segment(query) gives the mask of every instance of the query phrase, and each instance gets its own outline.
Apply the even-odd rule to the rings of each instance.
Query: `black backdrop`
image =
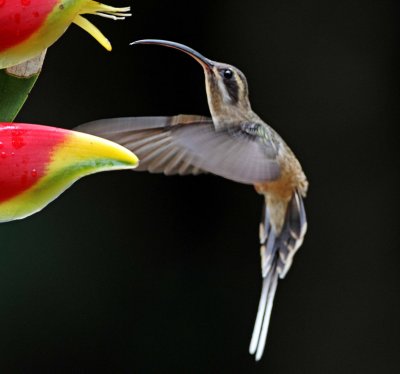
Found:
[[[280,1],[183,1],[137,0],[132,4],[134,16],[127,21],[116,23],[97,18],[93,20],[111,39],[115,51],[107,53],[75,25],[48,51],[44,70],[18,120],[70,128],[93,119],[116,116],[170,115],[182,113],[208,114],[202,69],[189,57],[169,49],[152,46],[128,47],[129,42],[142,38],[162,38],[186,43],[214,60],[232,63],[240,68],[248,78],[253,109],[282,135],[299,157],[311,183],[306,205],[309,221],[308,235],[286,279],[279,284],[264,360],[256,364],[247,351],[256,312],[261,284],[257,233],[262,199],[251,188],[209,175],[196,177],[171,177],[129,172],[104,173],[82,179],[42,212],[26,220],[0,225],[0,373],[139,373],[164,372],[207,373],[355,373],[400,372],[399,346],[400,280],[398,235],[398,143],[394,133],[399,117],[399,34],[397,1],[326,0]]]

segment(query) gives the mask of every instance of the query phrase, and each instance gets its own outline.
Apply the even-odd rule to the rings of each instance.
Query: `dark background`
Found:
[[[182,373],[400,373],[400,271],[398,205],[399,180],[398,143],[394,128],[399,125],[399,2],[382,0],[224,1],[184,1],[138,0],[132,3],[134,16],[123,23],[91,18],[111,40],[115,51],[107,54],[90,36],[74,26],[49,50],[42,75],[17,120],[69,128],[93,119],[118,116],[170,115],[182,113],[208,114],[202,70],[192,59],[176,51],[154,46],[127,46],[131,41],[143,38],[163,38],[188,44],[213,60],[231,63],[241,69],[248,78],[253,109],[282,135],[298,156],[311,183],[306,205],[310,229],[287,278],[279,283],[265,355],[259,364],[247,353],[261,286],[258,241],[258,224],[262,200],[250,187],[209,175],[196,177],[171,177],[129,172],[104,173],[84,178],[37,215],[21,221],[0,225],[0,373]],[[112,5],[127,5],[130,1],[113,1]]]

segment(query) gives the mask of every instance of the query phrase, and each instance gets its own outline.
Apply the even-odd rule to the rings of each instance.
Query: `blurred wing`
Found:
[[[231,129],[216,132],[213,126],[206,124],[201,125],[182,127],[176,129],[174,136],[178,144],[183,148],[189,151],[193,158],[191,161],[193,165],[225,178],[242,183],[251,184],[261,181],[271,181],[277,179],[280,174],[279,164],[276,160],[276,152],[272,144],[263,142],[260,137],[249,134],[241,128]]]
[[[174,127],[195,125],[206,123],[212,124],[212,120],[206,117],[191,115],[179,115],[177,116],[141,117],[127,117],[104,119],[86,123],[75,128],[75,130],[84,132],[111,140],[133,151],[138,157],[140,161],[138,166],[134,171],[148,171],[152,173],[163,173],[167,175],[172,175],[176,174],[183,175],[192,174],[196,175],[205,171],[190,163],[191,156],[188,151],[176,144],[173,137],[173,131]]]
[[[261,141],[260,137],[250,134],[241,128],[216,132],[212,120],[206,117],[190,115],[180,115],[172,117],[135,117],[108,119],[92,122],[79,126],[75,130],[85,132],[111,140],[125,146],[136,154],[140,160],[139,167],[134,170],[147,170],[151,172],[163,172],[168,175],[175,174],[196,174],[206,171],[238,182],[250,184],[257,182],[274,180],[279,177],[279,166],[276,160],[276,153],[272,143]]]

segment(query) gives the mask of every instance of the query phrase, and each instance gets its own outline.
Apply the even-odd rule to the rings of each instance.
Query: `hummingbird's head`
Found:
[[[205,76],[207,96],[210,111],[216,128],[225,128],[238,122],[251,120],[254,116],[250,106],[247,81],[243,73],[238,69],[231,65],[210,60],[191,48],[181,44],[169,41],[153,39],[144,39],[130,44],[154,44],[173,48],[181,51],[189,55],[197,61],[203,68]]]

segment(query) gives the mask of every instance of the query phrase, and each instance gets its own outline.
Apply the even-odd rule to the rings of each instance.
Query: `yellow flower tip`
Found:
[[[107,51],[111,51],[112,49],[111,43],[109,41],[101,32],[100,30],[89,21],[85,18],[79,15],[77,15],[73,21],[74,23],[83,29],[96,39]]]
[[[110,6],[91,0],[84,3],[78,14],[72,22],[79,26],[95,38],[107,51],[111,51],[112,49],[111,43],[109,41],[101,32],[98,28],[85,18],[80,15],[82,14],[91,14],[96,15],[114,20],[123,20],[127,17],[131,16],[133,14],[129,13],[131,7],[124,7],[118,8]]]
[[[66,152],[66,156],[70,157],[73,152],[75,157],[83,160],[94,159],[100,159],[105,161],[104,166],[97,165],[95,172],[106,170],[113,170],[132,169],[137,167],[139,163],[138,157],[132,152],[126,148],[116,143],[100,137],[76,131],[72,131],[71,143],[65,148]]]
[[[88,0],[82,7],[79,13],[82,14],[93,14],[108,18],[115,20],[122,20],[132,15],[133,14],[129,13],[131,9],[130,7],[120,7],[120,8],[109,6],[92,0]]]

